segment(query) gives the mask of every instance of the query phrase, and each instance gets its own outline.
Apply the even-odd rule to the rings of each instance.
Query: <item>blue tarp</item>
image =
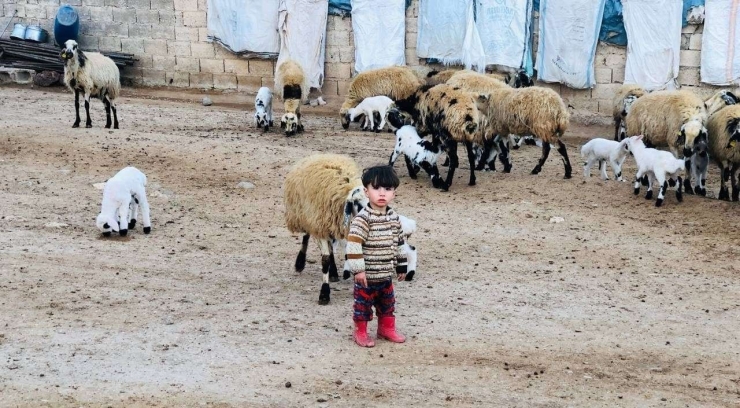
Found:
[[[351,15],[351,0],[329,0],[328,15],[337,15],[347,17]],[[406,0],[406,6],[407,8],[411,5],[411,0]]]

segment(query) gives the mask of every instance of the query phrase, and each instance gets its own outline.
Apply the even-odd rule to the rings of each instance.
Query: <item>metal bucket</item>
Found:
[[[25,39],[32,42],[42,43],[46,43],[48,36],[48,32],[44,29],[39,26],[27,26],[25,34]]]
[[[27,29],[26,25],[20,23],[16,23],[12,32],[10,36],[11,39],[20,40],[24,40],[25,38],[26,29]]]

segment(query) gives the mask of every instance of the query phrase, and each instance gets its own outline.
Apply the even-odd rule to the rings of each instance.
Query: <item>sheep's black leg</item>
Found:
[[[678,202],[682,202],[683,201],[682,182],[682,178],[681,176],[677,176],[676,191],[676,198]]]
[[[322,286],[320,291],[319,304],[324,305],[328,304],[330,301],[330,285],[329,287],[330,276],[329,272],[330,266],[330,258],[333,258],[332,254],[331,245],[328,240],[322,239],[320,242],[322,258],[322,263],[323,281]],[[335,268],[334,266],[336,275],[336,265]],[[338,274],[337,279],[338,281]]]
[[[445,167],[449,166],[450,161],[449,154],[448,155],[445,159],[445,161],[440,165],[444,167]]]
[[[539,173],[541,171],[542,167],[547,159],[549,155],[550,149],[550,144],[546,142],[543,141],[542,146],[542,155],[538,163],[532,171],[531,174],[535,175]]]
[[[430,177],[433,183],[433,187],[442,189],[444,191],[448,191],[448,186],[444,182],[441,177],[438,169],[436,165],[433,165],[428,162],[424,161],[425,162],[420,163],[421,167]]]
[[[446,181],[445,181],[448,188],[451,186],[456,168],[459,166],[457,151],[458,144],[457,141],[452,140],[448,140],[447,143],[448,151],[447,151],[450,163],[449,162],[449,166]]]
[[[614,140],[619,142],[619,130],[621,122],[622,119],[620,118],[616,119],[615,120],[615,131]]]
[[[740,186],[738,186],[738,181],[736,175],[737,172],[740,167],[738,164],[733,164],[730,171],[731,175],[732,195],[732,201],[738,201],[740,198]]]
[[[328,267],[329,279],[330,282],[337,282],[339,281],[339,277],[337,268],[334,257],[333,247],[331,244],[329,247],[329,263]]]
[[[488,158],[490,154],[493,143],[495,143],[492,139],[486,139],[482,147],[482,152],[480,162],[476,165],[475,170],[482,171],[484,170]]]
[[[469,185],[473,187],[476,183],[475,168],[475,155],[472,144],[471,142],[465,142],[465,146],[466,148],[469,161],[470,171]]]
[[[86,93],[84,96],[85,100],[85,105],[86,117],[86,128],[92,128],[92,124],[90,116],[89,107],[90,109],[90,95]]]
[[[308,243],[310,238],[310,234],[304,234],[302,241],[301,248],[295,262],[295,268],[296,272],[301,272],[304,270],[306,262],[306,256]]]
[[[76,118],[74,123],[73,124],[73,128],[78,128],[81,121],[79,113],[79,96],[80,92],[77,90],[75,90],[75,106]]]
[[[567,152],[565,144],[562,141],[558,140],[558,153],[560,153],[563,159],[565,173],[564,178],[567,179],[571,178],[572,169]],[[543,145],[545,144],[543,140]]]
[[[417,178],[418,168],[411,160],[408,156],[404,155],[405,162],[407,167],[410,178],[415,179]]]
[[[729,178],[730,168],[722,166],[720,166],[720,170],[721,180],[720,189],[718,197],[719,200],[725,200],[729,201],[730,197],[729,192],[727,188],[726,183]]]
[[[500,160],[504,166],[504,173],[510,173],[512,168],[511,163],[509,159],[509,150],[506,144],[503,140],[499,140],[499,146],[500,152],[498,156]],[[495,169],[491,166],[493,171]]]
[[[114,122],[113,123],[113,128],[115,129],[119,129],[119,123],[117,117],[117,111],[116,106],[114,101],[109,99],[110,104],[113,115]]]
[[[111,120],[111,107],[110,102],[106,99],[108,98],[104,98],[103,101],[105,107],[106,115],[106,123],[105,128],[108,129],[110,128],[112,123]]]
[[[686,193],[690,195],[694,195],[694,190],[691,181],[692,181],[691,158],[689,157],[685,157],[685,163],[686,179],[684,179],[684,189]],[[696,193],[699,193],[698,189]]]

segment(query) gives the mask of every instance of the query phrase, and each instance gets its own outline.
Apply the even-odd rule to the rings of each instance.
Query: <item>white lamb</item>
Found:
[[[634,195],[639,194],[640,186],[640,180],[644,175],[648,175],[648,191],[645,199],[652,199],[652,185],[654,180],[657,180],[660,188],[657,200],[655,205],[658,207],[662,205],[669,184],[675,187],[677,201],[682,202],[682,186],[683,186],[681,174],[685,167],[685,163],[683,159],[677,159],[673,154],[669,152],[646,147],[643,141],[643,135],[629,137],[625,140],[628,148],[632,153],[635,159],[638,169],[635,177],[634,188]]]
[[[589,178],[592,166],[598,161],[601,172],[601,178],[604,180],[609,180],[607,173],[606,164],[608,162],[613,170],[615,177],[618,181],[623,181],[621,167],[629,152],[626,145],[626,139],[619,142],[602,138],[597,138],[589,141],[581,148],[581,157],[585,160],[584,167],[584,177]]]
[[[444,183],[440,175],[436,164],[438,158],[442,152],[441,144],[431,142],[420,137],[415,127],[410,125],[403,125],[396,132],[396,142],[394,150],[389,160],[389,165],[392,166],[400,155],[404,153],[409,176],[415,180],[419,167],[424,169],[430,177],[434,187],[441,188]],[[392,125],[400,124],[394,117],[389,118]]]
[[[103,191],[101,211],[97,217],[96,224],[105,236],[110,236],[112,231],[118,232],[122,236],[126,236],[129,229],[134,229],[137,215],[136,205],[140,206],[143,218],[143,232],[148,235],[151,230],[150,211],[145,190],[147,180],[145,174],[134,167],[126,167],[117,173],[106,182]]]
[[[261,87],[258,91],[255,100],[255,110],[254,119],[258,128],[264,128],[265,131],[269,130],[269,127],[273,126],[272,93],[271,89],[267,87]]]
[[[365,119],[363,125],[363,129],[369,129],[378,132],[384,128],[387,112],[395,106],[393,100],[386,96],[382,95],[366,98],[357,106],[348,110],[350,121],[355,121],[360,115],[364,115]],[[380,117],[380,123],[378,127],[375,127],[374,118],[374,112],[378,112]]]

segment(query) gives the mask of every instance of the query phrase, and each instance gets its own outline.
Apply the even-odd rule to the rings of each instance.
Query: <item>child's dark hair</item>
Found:
[[[376,189],[381,187],[388,188],[397,188],[400,183],[399,179],[393,167],[386,165],[381,165],[368,168],[363,171],[362,178],[362,182],[365,187],[371,185]]]

